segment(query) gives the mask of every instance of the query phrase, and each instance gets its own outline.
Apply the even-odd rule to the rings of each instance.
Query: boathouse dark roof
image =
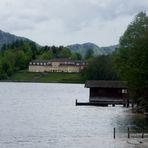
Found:
[[[103,80],[89,80],[85,82],[85,87],[90,88],[121,88],[126,89],[127,87],[127,83],[124,81],[117,81]]]

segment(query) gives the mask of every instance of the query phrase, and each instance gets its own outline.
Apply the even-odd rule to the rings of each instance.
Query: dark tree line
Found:
[[[117,79],[117,76],[116,71],[113,64],[114,64],[112,59],[111,55],[99,55],[101,56],[97,56],[88,61],[88,65],[86,66],[82,72],[82,76],[84,80],[113,80]]]
[[[0,79],[5,79],[10,76],[16,71],[24,69],[28,66],[28,64],[31,59],[35,59],[38,51],[38,49],[35,43],[34,42],[26,41],[19,40],[12,44],[8,45],[4,45],[2,48],[0,52]]]
[[[148,17],[145,12],[140,12],[129,25],[127,29],[123,35],[120,39],[119,44],[119,46],[112,55],[104,55],[95,57],[88,60],[88,64],[82,72],[82,76],[84,80],[114,80],[112,79],[119,80],[123,80],[128,82],[129,94],[130,99],[133,99],[138,105],[143,106],[147,109],[148,109]]]
[[[132,99],[140,105],[142,106],[146,106],[147,109],[148,107],[148,17],[145,12],[140,12],[130,24],[127,29],[123,35],[120,39],[120,42],[119,47],[115,52],[113,56],[114,58],[115,65],[117,69],[119,75],[122,80],[126,80],[128,82],[129,92],[130,98]]]
[[[44,60],[48,60],[54,58],[69,58],[75,60],[81,60],[82,58],[82,56],[78,53],[74,53],[72,52],[67,48],[63,46],[55,47],[57,46],[44,46],[46,47],[42,47],[40,50],[40,52],[37,58],[40,59]]]
[[[48,60],[52,59],[53,58],[70,58],[76,60],[81,60],[82,58],[82,56],[78,53],[72,53],[69,49],[62,46],[57,47],[53,46],[46,46],[42,47],[31,41],[27,40],[19,40],[11,44],[5,45],[1,48],[0,53],[0,79],[6,79],[10,76],[15,72],[21,70],[27,69],[30,61],[35,59]]]

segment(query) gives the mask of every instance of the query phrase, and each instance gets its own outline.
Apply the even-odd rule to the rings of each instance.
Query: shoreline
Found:
[[[84,84],[84,82],[83,78],[82,78],[80,73],[50,73],[52,72],[48,73],[41,73],[29,72],[26,70],[22,71],[19,71],[15,73],[9,77],[8,77],[4,79],[0,80],[0,82],[22,82],[26,83],[24,82],[33,83],[71,83],[80,84]]]
[[[84,84],[84,82],[77,81],[79,82],[75,81],[64,81],[66,82],[62,81],[49,81],[43,82],[45,81],[41,82],[43,81],[34,81],[20,80],[0,80],[0,83],[3,82],[18,83],[59,83],[72,84]]]

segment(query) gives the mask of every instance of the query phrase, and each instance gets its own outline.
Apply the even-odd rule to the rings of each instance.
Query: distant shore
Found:
[[[80,73],[57,73],[59,72],[55,73],[41,73],[29,72],[26,70],[22,70],[24,71],[20,71],[13,74],[13,75],[6,79],[2,80],[0,80],[0,82],[18,82],[35,83],[76,83],[77,84],[82,83],[83,85],[84,81],[84,79],[83,81]]]
[[[84,84],[84,82],[83,82],[77,81],[79,82],[73,81],[65,81],[67,82],[61,81],[48,81],[44,82],[38,81],[31,81],[17,80],[0,80],[0,82],[5,82],[16,83],[14,82],[19,83],[65,83],[69,84],[67,83],[72,84]]]

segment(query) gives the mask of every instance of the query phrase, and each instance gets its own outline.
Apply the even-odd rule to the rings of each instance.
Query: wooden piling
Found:
[[[77,107],[77,100],[76,98],[75,104]]]
[[[132,110],[134,107],[134,103],[132,99]]]
[[[147,122],[148,120],[148,112],[145,112],[144,115]]]
[[[113,136],[115,140],[115,127],[113,130]]]
[[[140,138],[144,138],[144,129],[142,129],[142,137]]]
[[[130,130],[128,126],[128,138],[130,138]]]
[[[129,108],[129,99],[127,99],[127,108]]]

